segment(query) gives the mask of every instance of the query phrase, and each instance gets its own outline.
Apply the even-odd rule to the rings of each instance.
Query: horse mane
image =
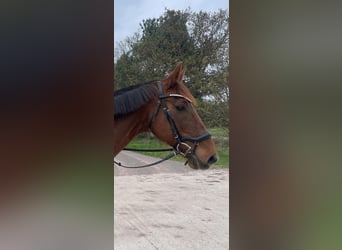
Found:
[[[153,87],[151,83],[155,81],[149,81],[149,82],[141,84],[131,86],[118,90],[114,92],[114,120],[127,115],[137,110],[152,100],[157,96],[157,91],[155,87]]]

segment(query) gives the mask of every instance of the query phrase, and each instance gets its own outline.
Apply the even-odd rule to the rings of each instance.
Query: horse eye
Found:
[[[184,111],[185,110],[185,106],[183,105],[176,105],[176,109],[179,111]]]

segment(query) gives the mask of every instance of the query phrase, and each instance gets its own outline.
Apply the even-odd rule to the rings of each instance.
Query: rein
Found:
[[[139,166],[128,166],[124,165],[120,162],[118,162],[114,160],[114,163],[121,167],[126,168],[144,168],[153,166],[170,159],[174,157],[179,154],[172,148],[166,149],[142,149],[128,148],[124,148],[125,151],[129,151],[146,152],[158,152],[173,151],[173,152],[162,159],[150,164]]]
[[[164,100],[171,97],[182,98],[186,100],[191,103],[193,102],[188,98],[182,95],[178,94],[170,94],[164,95],[161,81],[157,82],[159,93],[158,102],[148,126],[150,130],[152,125],[155,120],[158,113],[161,107],[170,125],[173,135],[176,140],[176,144],[172,148],[168,149],[142,149],[124,148],[124,150],[129,151],[153,152],[172,151],[172,153],[162,159],[150,164],[139,166],[135,166],[131,167],[123,165],[121,162],[114,161],[114,163],[121,167],[128,168],[143,168],[153,166],[172,158],[179,154],[185,157],[189,155],[195,155],[196,149],[200,142],[210,138],[211,134],[207,131],[201,135],[197,137],[184,137],[180,134],[169,110]],[[180,146],[184,145],[187,149],[183,152],[181,151]],[[190,142],[194,143],[194,148],[187,144],[186,142]],[[186,160],[185,165],[189,162]]]
[[[174,152],[165,157],[164,158],[153,163],[139,166],[128,166],[124,165],[120,162],[118,162],[114,160],[114,163],[121,167],[126,168],[144,168],[153,166],[170,159],[176,156],[178,154],[175,151]],[[146,150],[129,150],[132,151],[144,151]],[[155,151],[146,151],[148,152],[157,152]],[[172,148],[171,150],[173,150]]]

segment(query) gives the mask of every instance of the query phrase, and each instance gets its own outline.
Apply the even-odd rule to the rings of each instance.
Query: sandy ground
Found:
[[[159,249],[170,249],[181,250],[198,249],[213,250],[228,249],[229,239],[229,193],[228,170],[216,170],[194,171],[178,162],[169,161],[153,168],[143,169],[123,169],[115,166],[114,171],[114,250]],[[155,158],[144,156],[130,152],[123,152],[115,159],[131,165],[151,162]]]

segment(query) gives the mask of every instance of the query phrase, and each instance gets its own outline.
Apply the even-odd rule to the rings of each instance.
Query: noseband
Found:
[[[152,125],[155,120],[161,106],[164,113],[170,125],[173,135],[176,140],[176,144],[173,147],[176,153],[185,156],[194,155],[197,147],[199,143],[207,139],[211,138],[211,134],[207,131],[201,135],[197,137],[183,137],[180,133],[165,102],[165,99],[172,97],[180,98],[184,99],[190,103],[193,103],[190,99],[182,95],[178,94],[169,94],[165,95],[163,90],[161,81],[157,82],[159,92],[159,96],[157,104],[149,124],[150,130]],[[190,142],[194,143],[194,148],[193,148],[185,142]],[[187,149],[183,152],[180,148],[183,144]]]

